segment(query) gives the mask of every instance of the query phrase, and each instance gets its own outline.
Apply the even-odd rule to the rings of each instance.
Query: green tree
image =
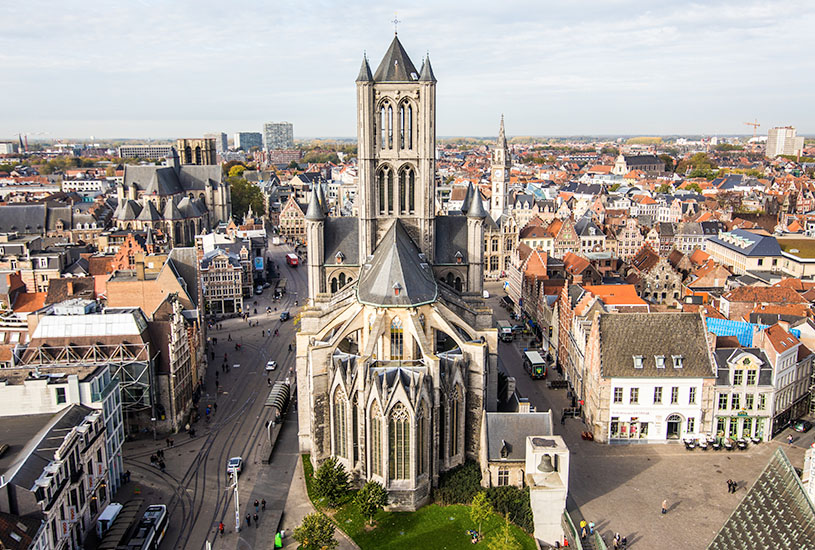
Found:
[[[609,187],[609,191],[614,192],[618,190],[621,186],[621,184],[619,183],[614,183]]]
[[[388,496],[387,492],[382,485],[374,481],[368,481],[357,493],[354,500],[361,512],[368,520],[368,524],[373,524],[373,518],[376,512],[384,508],[387,504],[388,500]]]
[[[671,172],[674,170],[675,164],[674,158],[671,155],[663,153],[657,157],[664,162],[666,171]]]
[[[349,479],[344,467],[335,457],[328,457],[317,470],[314,475],[314,487],[318,496],[326,499],[327,504],[332,507],[336,506],[347,493],[349,486]]]
[[[619,155],[619,149],[613,146],[603,146],[601,150],[601,154],[606,155],[615,156],[615,157]]]
[[[697,193],[701,193],[701,187],[695,182],[691,182],[685,186],[685,189],[693,191]]]
[[[241,177],[246,170],[246,166],[242,165],[241,163],[230,168],[228,173],[228,177]]]
[[[292,169],[296,170],[299,169],[299,166],[297,162],[297,161],[292,160],[287,167],[288,169]]]
[[[478,532],[481,533],[483,521],[487,520],[493,512],[493,509],[488,499],[485,491],[479,491],[472,500],[471,504],[470,515],[473,522],[478,525]]]
[[[670,184],[666,183],[661,185],[657,188],[657,192],[663,194],[670,194],[672,190],[672,186]]]
[[[264,210],[264,200],[262,192],[259,187],[243,178],[237,177],[231,177],[227,179],[230,185],[233,214],[239,221],[247,212],[250,206],[255,214],[262,214]]]
[[[335,528],[333,523],[324,515],[320,513],[313,513],[306,516],[300,526],[294,529],[293,537],[299,544],[298,548],[302,550],[335,550],[338,546],[338,542],[334,537]]]
[[[487,546],[488,550],[521,550],[522,547],[512,534],[510,521],[508,515],[506,515],[503,523],[497,532],[493,536],[489,538]]]

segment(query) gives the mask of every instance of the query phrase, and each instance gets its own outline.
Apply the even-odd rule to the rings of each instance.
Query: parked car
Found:
[[[276,361],[272,360],[269,360],[266,365],[265,370],[268,371],[273,371],[276,369],[277,365]]]
[[[284,322],[290,319],[290,313],[287,311],[285,311],[280,314],[280,321],[283,322]]]
[[[258,285],[255,289],[255,294],[258,295],[262,294],[263,290],[263,286],[262,285]]]
[[[229,459],[226,471],[228,475],[234,472],[240,475],[242,471],[242,466],[243,462],[242,457],[234,457]]]
[[[269,288],[271,285],[272,284],[268,282],[268,281],[263,283],[262,287],[265,289]]]
[[[811,422],[804,420],[800,420],[793,421],[791,426],[793,430],[799,432],[804,433],[809,431],[813,426]]]

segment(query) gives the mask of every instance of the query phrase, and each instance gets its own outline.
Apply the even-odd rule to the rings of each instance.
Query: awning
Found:
[[[283,412],[287,406],[290,394],[290,386],[284,382],[278,381],[273,386],[266,401],[265,406],[269,407],[273,407],[277,409],[278,413]]]

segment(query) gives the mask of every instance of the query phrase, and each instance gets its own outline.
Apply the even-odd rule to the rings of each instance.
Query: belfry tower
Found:
[[[416,69],[398,38],[395,36],[375,73],[371,73],[367,58],[363,58],[361,69],[356,81],[357,94],[359,183],[358,198],[360,225],[360,257],[365,258],[370,255],[393,221],[398,218],[429,260],[434,258],[435,149],[436,145],[436,80],[431,67],[429,57],[425,58],[420,70]]]
[[[498,140],[496,146],[493,151],[491,163],[491,177],[492,193],[490,209],[490,216],[498,223],[502,215],[507,209],[507,191],[510,178],[511,160],[504,129],[504,118],[502,114],[500,124]]]

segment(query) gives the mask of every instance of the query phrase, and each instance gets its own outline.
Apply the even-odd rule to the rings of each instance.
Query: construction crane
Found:
[[[753,138],[757,138],[757,129],[760,125],[755,118],[754,122],[746,122],[743,124],[754,127],[753,128],[754,134],[753,133]]]

